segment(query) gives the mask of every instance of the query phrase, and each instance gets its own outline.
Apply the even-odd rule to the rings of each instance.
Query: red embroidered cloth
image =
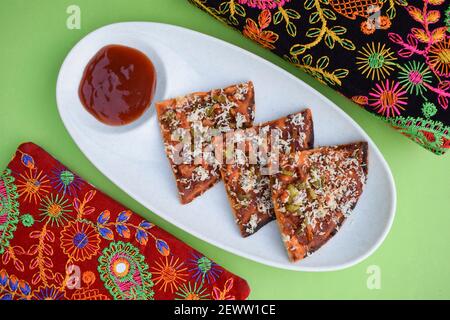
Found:
[[[251,291],[246,281],[234,275],[165,231],[127,209],[86,182],[35,144],[27,143],[19,147],[8,167],[0,176],[0,299],[85,299],[89,300],[130,299],[246,299]]]

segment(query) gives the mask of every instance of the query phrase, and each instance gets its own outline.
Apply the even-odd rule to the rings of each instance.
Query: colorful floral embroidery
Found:
[[[177,298],[174,299],[177,300],[206,300],[209,298],[210,294],[208,293],[206,288],[204,288],[202,283],[198,284],[196,281],[192,286],[191,282],[186,283],[188,284],[185,283],[181,286],[180,286],[178,291],[176,292]]]
[[[110,212],[107,210],[101,212],[97,220],[97,227],[99,232],[102,237],[108,240],[114,240],[114,233],[110,227],[114,227],[119,236],[123,238],[131,238],[131,229],[135,231],[135,239],[142,245],[146,245],[150,236],[155,241],[155,245],[158,251],[161,255],[166,256],[170,254],[170,249],[168,244],[163,239],[159,239],[149,231],[155,226],[147,221],[143,221],[138,225],[128,223],[128,220],[131,215],[131,212],[127,210],[119,213],[117,217],[116,221],[110,221]]]
[[[189,262],[190,269],[189,271],[194,273],[193,278],[198,282],[205,283],[203,282],[211,283],[215,282],[219,276],[221,271],[217,268],[215,263],[206,257],[201,255],[193,254],[193,258]]]
[[[185,267],[183,262],[179,260],[179,258],[170,257],[170,259],[166,256],[155,263],[155,266],[151,269],[154,275],[155,285],[159,286],[165,293],[169,288],[170,292],[175,292],[178,287],[181,283],[185,282],[188,275],[187,272],[187,268]]]
[[[84,217],[89,215],[95,211],[94,207],[88,205],[89,202],[93,200],[96,194],[96,190],[91,190],[84,195],[83,202],[78,198],[74,198],[73,203],[73,207],[77,213],[76,220],[71,222],[65,226],[61,232],[60,241],[60,245],[64,253],[68,256],[71,261],[80,261],[89,260],[94,256],[96,256],[100,248],[100,243],[101,241],[95,224],[88,220],[84,219]]]
[[[241,284],[233,289],[233,295],[242,299],[248,297],[249,289],[245,282],[150,222],[143,219],[95,189],[34,144],[28,142],[18,149],[9,166],[0,176],[0,300],[22,299],[56,300],[65,299],[101,300],[120,299],[185,299],[194,300],[213,299],[213,286],[232,278]]]
[[[245,26],[243,30],[243,34],[247,37],[257,42],[266,48],[271,49],[275,48],[274,44],[278,39],[279,35],[271,31],[264,30],[269,26],[272,20],[272,16],[269,10],[262,11],[258,18],[258,23],[248,17]]]
[[[440,132],[428,131],[427,127],[419,131],[410,132],[406,135],[428,149],[438,154],[444,153],[448,148],[450,119],[449,115],[450,83],[450,6],[443,0],[295,0],[287,1],[237,0],[188,0],[216,18],[240,30],[244,35],[276,53],[323,83],[333,87],[368,111],[384,117],[388,123],[393,123],[395,117],[414,117],[420,122],[421,116],[441,123]],[[437,135],[441,138],[433,141],[426,138]],[[403,133],[404,129],[394,126]]]
[[[32,170],[31,169],[20,175],[20,180],[19,178],[17,184],[19,196],[24,197],[26,201],[37,203],[41,200],[42,196],[48,193],[50,189],[49,180],[45,174],[44,175],[42,171]]]
[[[70,203],[67,202],[69,201],[58,194],[51,194],[43,199],[41,203],[40,214],[41,218],[40,222],[44,222],[48,223],[52,226],[54,225],[59,226],[63,224],[68,221],[71,217],[70,213],[72,212]]]
[[[99,263],[98,270],[102,281],[111,294],[116,299],[137,300],[145,300],[152,299],[154,293],[152,289],[153,285],[151,273],[147,271],[148,267],[144,260],[144,256],[140,254],[138,249],[129,243],[120,242],[112,242],[109,247],[105,248],[102,254],[99,258]]]
[[[413,60],[406,63],[398,74],[400,82],[409,94],[413,94],[422,96],[423,93],[427,91],[427,87],[432,81],[432,77],[431,72],[427,66],[423,63],[419,62]]]
[[[369,94],[369,105],[373,107],[377,112],[383,115],[387,118],[397,115],[400,115],[401,111],[405,110],[405,106],[407,105],[407,97],[405,96],[406,92],[403,87],[402,88],[398,82],[390,82],[388,78],[385,83],[384,81],[380,84],[376,84],[374,89]]]
[[[435,42],[429,47],[427,57],[427,62],[431,69],[438,75],[444,77],[450,77],[450,37],[445,38],[438,42]]]
[[[13,237],[19,220],[19,205],[17,201],[18,196],[17,192],[17,188],[14,184],[14,179],[11,175],[11,170],[8,169],[0,175],[0,254],[2,254],[9,245],[10,241]]]
[[[385,44],[377,43],[376,45],[374,42],[368,44],[359,50],[358,51],[358,55],[356,59],[356,65],[358,66],[358,70],[367,78],[378,81],[384,79],[391,74],[394,69],[396,58],[390,48],[387,48]]]
[[[24,280],[20,280],[14,275],[9,275],[4,268],[0,272],[0,300],[12,300],[16,299],[23,300],[29,300],[31,297],[31,288],[29,284]]]
[[[37,300],[62,300],[64,293],[53,285],[49,286],[44,286],[40,287],[35,291],[33,293],[33,298]]]
[[[76,195],[76,193],[81,187],[82,181],[79,177],[69,170],[63,167],[59,167],[52,171],[52,177],[51,182],[53,186],[56,190],[64,195],[67,193],[69,196]]]
[[[91,225],[88,221],[74,221],[65,226],[61,233],[60,245],[64,253],[73,261],[82,261],[91,259],[92,257],[96,255],[100,248],[100,238],[95,227]]]

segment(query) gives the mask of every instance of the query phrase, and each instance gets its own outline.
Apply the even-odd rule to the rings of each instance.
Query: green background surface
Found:
[[[333,299],[450,298],[450,159],[449,155],[437,156],[423,149],[341,96],[276,56],[253,43],[235,31],[212,18],[184,0],[0,0],[0,167],[5,167],[19,143],[32,141],[42,146],[77,173],[131,209],[156,223],[235,273],[247,279],[252,289],[250,299]],[[292,272],[268,267],[231,254],[206,243],[177,228],[146,209],[114,185],[91,164],[78,148],[65,129],[56,109],[55,87],[58,71],[67,53],[82,37],[101,26],[121,21],[154,21],[178,25],[220,38],[263,57],[295,75],[318,90],[333,101],[358,122],[380,148],[391,168],[396,182],[398,199],[396,217],[391,231],[382,245],[372,256],[357,265],[342,271],[322,273]],[[70,30],[66,28],[67,7],[74,4],[81,8],[81,30]],[[367,268],[375,264],[381,269],[381,290],[369,290],[367,286]]]

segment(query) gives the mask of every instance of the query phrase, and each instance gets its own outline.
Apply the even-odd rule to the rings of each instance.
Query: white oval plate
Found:
[[[264,264],[285,269],[308,271],[326,271],[340,269],[356,264],[374,252],[384,239],[390,228],[395,214],[396,200],[395,186],[389,167],[376,146],[363,130],[348,116],[329,100],[303,82],[276,66],[240,48],[214,38],[187,29],[165,24],[142,22],[128,22],[105,26],[93,32],[80,41],[70,52],[62,65],[57,82],[57,103],[61,117],[68,131],[80,148],[93,164],[116,184],[135,199],[166,220],[201,239],[233,253]],[[315,145],[343,144],[362,140],[369,142],[369,173],[367,185],[353,213],[338,233],[330,241],[314,254],[298,263],[289,262],[275,222],[269,224],[250,237],[242,239],[234,222],[223,184],[219,184],[188,205],[180,205],[173,177],[163,149],[163,145],[153,106],[136,123],[123,127],[109,127],[100,123],[84,110],[78,97],[77,90],[84,68],[89,60],[99,49],[108,44],[121,44],[137,48],[147,54],[155,64],[158,77],[158,83],[155,101],[177,96],[192,92],[218,88],[243,81],[252,80],[255,86],[256,104],[256,122],[271,120],[308,107],[312,109],[315,131]]]

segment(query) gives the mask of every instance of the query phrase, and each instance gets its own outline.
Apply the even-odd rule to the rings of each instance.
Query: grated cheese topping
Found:
[[[310,227],[313,233],[318,236],[324,236],[331,222],[335,226],[335,230],[338,230],[343,218],[350,215],[360,196],[366,180],[364,168],[359,157],[361,150],[357,149],[352,155],[347,148],[333,148],[325,147],[316,152],[309,153],[305,156],[300,164],[300,171],[307,174],[301,178],[293,179],[289,182],[280,181],[281,174],[277,175],[272,188],[276,194],[280,194],[285,190],[287,194],[282,202],[281,196],[277,196],[278,211],[285,215],[288,222],[283,229],[283,235],[287,237],[296,236],[303,241],[309,241],[306,232],[306,228]],[[285,168],[290,168],[293,164],[287,163]],[[299,163],[300,158],[298,156],[294,163]],[[299,223],[298,228],[294,226]]]
[[[244,225],[246,228],[246,232],[249,234],[253,234],[256,230],[258,226],[258,222],[259,220],[257,215],[256,214],[252,214],[250,218],[249,222]]]
[[[239,128],[245,128],[253,123],[254,107],[251,99],[247,105],[243,103],[247,100],[250,90],[250,83],[244,83],[223,89],[191,94],[175,98],[160,116],[160,123],[163,134],[165,150],[177,179],[177,184],[180,194],[184,194],[183,189],[192,189],[195,184],[202,183],[210,179],[219,177],[221,164],[211,149],[213,135],[221,134]],[[180,170],[180,165],[186,165],[191,167]]]

